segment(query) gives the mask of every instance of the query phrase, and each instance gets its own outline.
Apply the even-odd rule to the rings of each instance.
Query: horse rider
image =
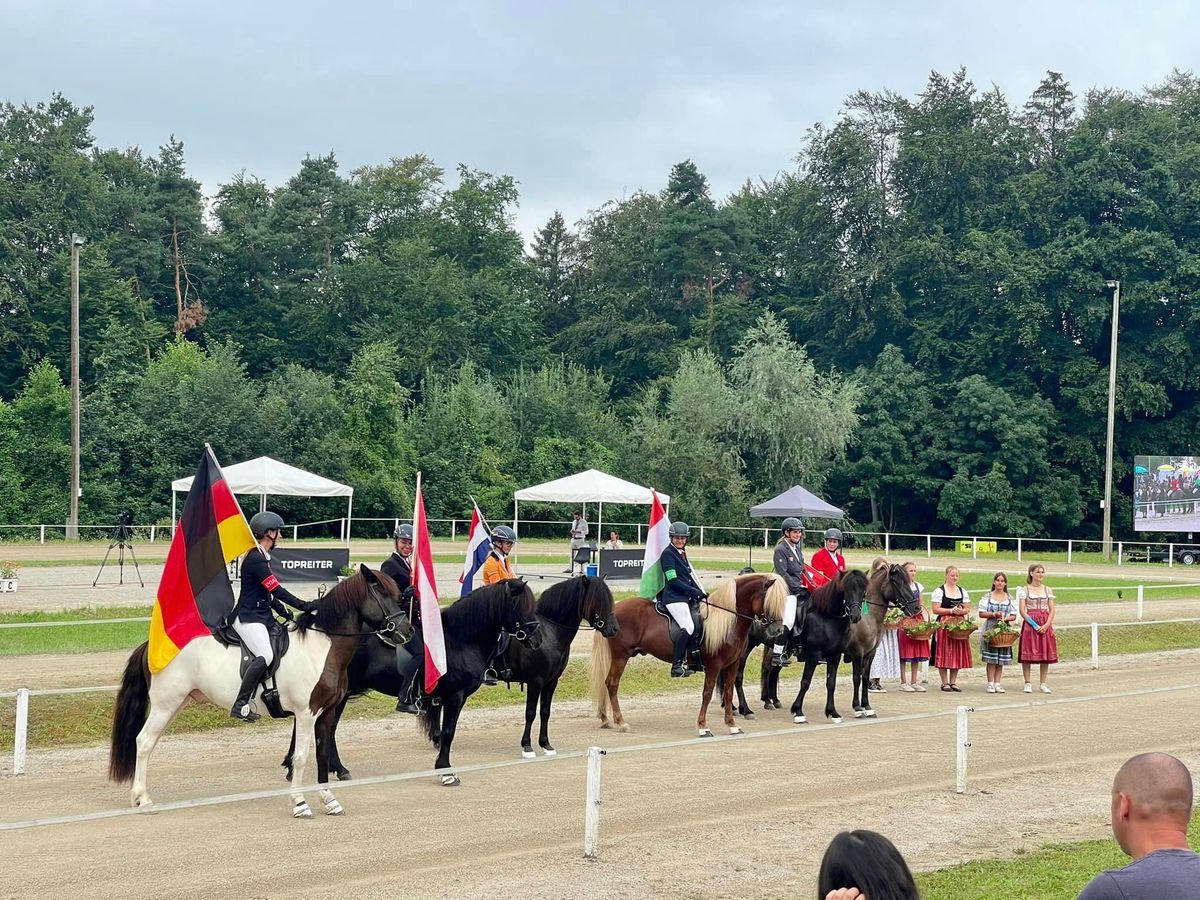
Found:
[[[692,671],[704,672],[698,645],[691,648],[695,653],[690,669],[685,667],[689,646],[698,635],[698,604],[708,596],[695,580],[685,549],[691,529],[685,522],[678,521],[671,524],[669,528],[670,543],[663,551],[660,557],[660,564],[666,581],[661,595],[664,607],[679,626],[681,632],[675,642],[671,677],[687,677]]]
[[[803,630],[810,593],[805,582],[805,562],[803,552],[804,525],[801,519],[789,516],[782,522],[780,538],[776,546],[773,557],[774,570],[784,581],[788,591],[783,618],[784,632],[774,646],[772,662],[777,667],[789,664],[786,652],[789,631],[794,638],[798,639]]]
[[[825,575],[828,580],[834,580],[847,569],[846,562],[840,548],[843,542],[843,535],[839,528],[831,527],[824,532],[824,546],[813,555],[811,565],[815,569]]]
[[[294,617],[289,607],[308,612],[312,605],[296,597],[283,587],[271,568],[271,553],[278,541],[285,522],[277,513],[262,510],[250,519],[250,529],[258,544],[248,551],[241,564],[239,598],[230,618],[233,627],[247,651],[255,656],[246,671],[237,697],[231,710],[231,716],[246,721],[255,721],[262,717],[252,709],[250,701],[256,688],[266,674],[273,660],[273,652],[268,630],[272,610],[290,620]]]
[[[487,585],[494,584],[500,581],[517,577],[509,556],[517,540],[516,532],[508,526],[500,525],[493,529],[491,535],[491,549],[486,559],[482,570],[483,584]]]
[[[401,681],[397,696],[396,711],[419,715],[421,711],[418,692],[414,690],[418,674],[422,671],[424,658],[424,647],[422,635],[419,604],[412,602],[415,595],[412,579],[413,527],[408,524],[400,524],[394,531],[394,551],[383,563],[380,570],[395,581],[400,591],[401,600],[408,602],[408,617],[413,629],[413,637],[405,644],[397,647],[397,666]]]

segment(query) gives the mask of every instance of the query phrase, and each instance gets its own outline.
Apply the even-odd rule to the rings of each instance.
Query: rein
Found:
[[[393,615],[388,615],[379,596],[374,587],[369,587],[370,597],[375,600],[385,621],[384,627],[372,630],[363,630],[348,633],[324,630],[313,625],[306,626],[306,630],[330,636],[359,637],[365,635],[381,636],[395,632],[397,628],[395,618],[404,612]],[[304,614],[312,615],[314,611],[308,611]]]
[[[761,614],[747,614],[739,612],[735,609],[730,609],[719,604],[714,603],[706,599],[699,600],[699,602],[711,607],[722,610],[737,617],[748,619],[762,625],[766,625],[773,621],[780,621],[782,620],[769,618],[765,613]]]

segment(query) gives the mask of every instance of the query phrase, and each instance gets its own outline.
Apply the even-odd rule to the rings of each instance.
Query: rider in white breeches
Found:
[[[273,652],[268,633],[267,626],[259,622],[243,622],[239,617],[233,621],[233,627],[246,647],[253,655],[262,657],[269,668],[273,661]]]
[[[684,602],[666,604],[666,609],[671,615],[682,630],[686,632],[690,637],[694,632],[694,624],[690,608],[688,604]]]

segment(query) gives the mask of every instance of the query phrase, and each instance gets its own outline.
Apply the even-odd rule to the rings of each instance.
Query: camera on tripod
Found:
[[[133,549],[133,537],[131,529],[134,521],[133,514],[127,509],[121,509],[117,515],[117,524],[112,532],[109,546],[93,583],[95,587],[113,549],[118,549],[119,584],[123,585],[123,576],[126,551],[130,554],[139,583],[144,587],[135,555]]]

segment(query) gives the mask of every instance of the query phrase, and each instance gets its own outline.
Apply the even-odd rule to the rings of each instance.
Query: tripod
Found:
[[[118,518],[118,524],[114,530],[107,550],[96,577],[93,582],[93,587],[95,587],[114,548],[118,548],[119,584],[123,586],[123,578],[126,550],[130,554],[140,586],[145,587],[134,552],[130,527],[131,518],[122,513]]]

